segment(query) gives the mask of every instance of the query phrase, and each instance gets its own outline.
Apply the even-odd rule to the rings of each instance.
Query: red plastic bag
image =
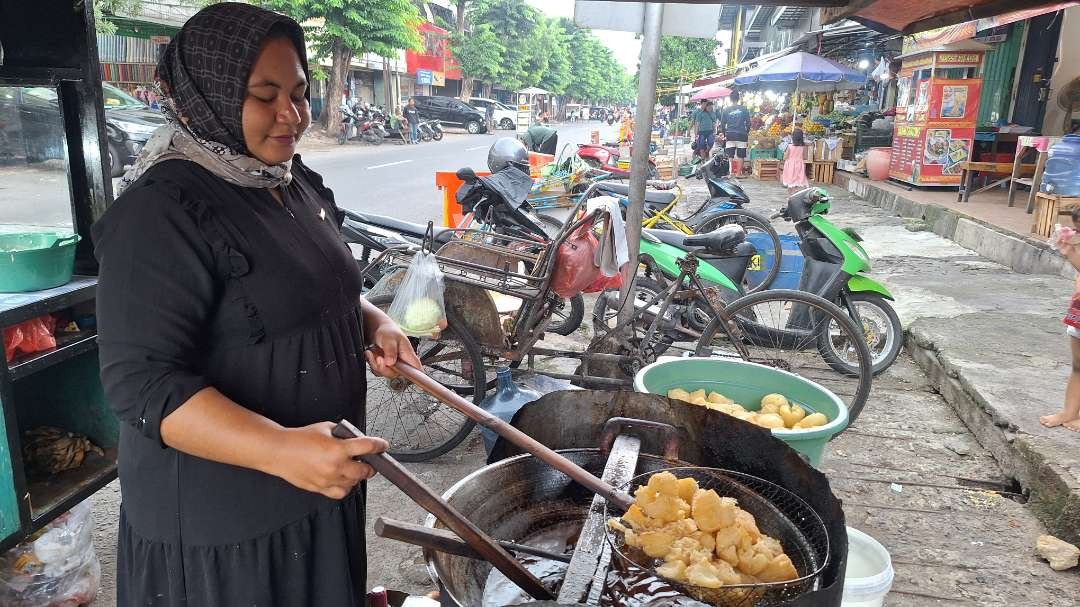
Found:
[[[561,297],[569,298],[581,293],[598,279],[602,277],[600,270],[594,263],[595,254],[600,245],[591,232],[591,222],[581,227],[558,247],[556,255],[551,284],[552,290]]]
[[[16,325],[4,328],[3,333],[4,338],[5,358],[10,363],[17,353],[28,354],[51,349],[57,346],[53,332],[55,328],[55,319],[51,316],[46,315],[32,319]]]
[[[617,290],[621,289],[623,284],[622,271],[610,277],[605,276],[601,273],[594,282],[584,289],[584,293],[595,293],[610,290]]]

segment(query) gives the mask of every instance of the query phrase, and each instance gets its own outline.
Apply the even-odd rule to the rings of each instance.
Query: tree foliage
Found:
[[[105,14],[116,14],[120,13],[128,15],[138,15],[141,10],[142,0],[93,0],[93,7],[96,31],[99,34],[112,34],[116,32],[116,28],[115,24],[105,18]]]
[[[466,33],[453,37],[451,51],[465,78],[499,86],[512,91],[531,86],[537,86],[578,101],[621,102],[632,98],[632,79],[610,50],[588,30],[576,27],[571,20],[564,18],[554,19],[548,18],[523,0],[469,0],[466,16]],[[498,52],[482,53],[480,47],[492,47],[498,45]],[[491,42],[480,43],[481,38]]]
[[[661,40],[659,61],[658,82],[669,85],[688,82],[700,77],[703,72],[717,68],[715,53],[720,42],[714,39],[691,38],[664,36]]]

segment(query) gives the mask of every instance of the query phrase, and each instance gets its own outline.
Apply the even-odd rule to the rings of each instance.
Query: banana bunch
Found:
[[[32,478],[39,478],[81,466],[87,455],[91,453],[104,457],[104,451],[89,440],[87,436],[50,426],[40,426],[23,433],[23,457],[27,467],[28,475]]]

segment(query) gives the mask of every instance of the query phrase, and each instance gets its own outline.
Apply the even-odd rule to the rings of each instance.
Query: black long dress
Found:
[[[320,178],[296,157],[292,184],[283,188],[284,208],[265,190],[230,185],[194,163],[175,159],[154,166],[118,198],[92,230],[101,272],[97,300],[101,373],[106,398],[123,423],[120,434],[119,471],[123,495],[118,546],[117,596],[120,607],[354,606],[365,592],[364,487],[339,501],[293,487],[284,480],[253,470],[209,461],[163,446],[159,422],[202,388],[212,386],[236,402],[289,428],[346,417],[363,428],[365,383],[359,271],[339,232],[342,216]]]

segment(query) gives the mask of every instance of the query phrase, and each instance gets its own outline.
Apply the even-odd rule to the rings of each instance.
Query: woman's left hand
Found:
[[[387,318],[376,326],[370,339],[371,344],[378,347],[379,351],[377,354],[369,350],[365,355],[373,373],[382,377],[392,378],[397,377],[398,373],[393,366],[400,360],[422,370],[422,365],[413,348],[408,338],[393,321]]]

